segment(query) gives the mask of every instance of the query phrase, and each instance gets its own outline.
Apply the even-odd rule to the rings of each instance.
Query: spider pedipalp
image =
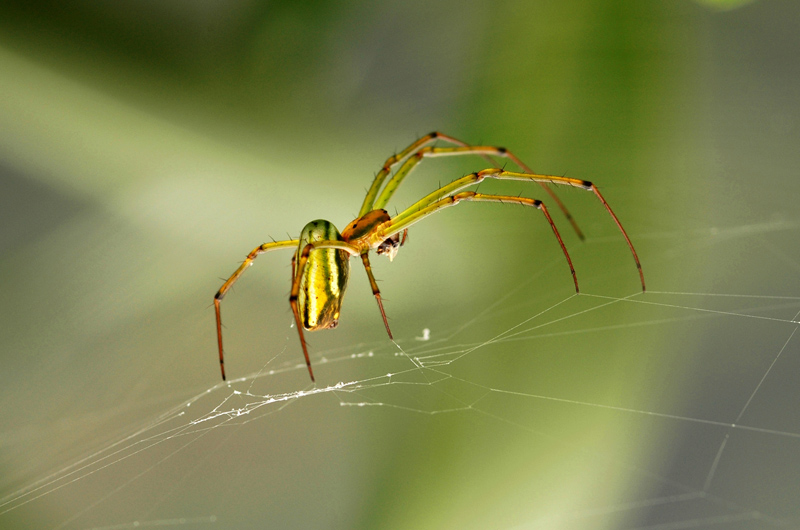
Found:
[[[392,261],[401,247],[405,242],[407,238],[407,229],[402,232],[402,239],[400,233],[395,234],[383,241],[375,250],[378,255],[385,255]]]

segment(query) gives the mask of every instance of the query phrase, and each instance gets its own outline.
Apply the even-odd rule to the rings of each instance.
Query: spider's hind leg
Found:
[[[291,248],[297,245],[298,240],[288,240],[276,242],[266,243],[252,250],[240,266],[226,281],[218,291],[214,297],[214,301],[216,320],[216,325],[219,353],[219,358],[222,380],[226,380],[224,365],[224,358],[222,336],[221,309],[221,302],[225,295],[246,270],[250,267],[257,256],[263,253],[275,250]]]

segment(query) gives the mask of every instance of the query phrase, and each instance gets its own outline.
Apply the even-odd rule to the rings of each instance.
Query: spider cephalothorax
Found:
[[[637,267],[643,292],[645,288],[643,272],[635,249],[618,219],[595,185],[588,181],[558,176],[535,174],[512,153],[504,148],[489,146],[470,146],[454,138],[434,132],[421,138],[399,153],[388,158],[372,182],[357,218],[340,233],[332,223],[322,220],[313,221],[306,226],[298,239],[267,243],[255,248],[214,296],[220,365],[223,380],[225,379],[220,304],[226,293],[259,254],[273,250],[294,248],[292,286],[289,300],[292,308],[309,374],[314,379],[303,330],[333,329],[338,325],[343,297],[349,277],[349,258],[360,256],[390,339],[391,334],[378,287],[372,272],[368,256],[370,250],[393,259],[405,241],[410,226],[432,214],[463,201],[506,203],[534,207],[544,214],[567,260],[577,293],[578,283],[572,262],[555,224],[541,201],[524,197],[486,194],[461,190],[475,185],[487,178],[502,180],[514,180],[539,183],[564,213],[582,240],[583,236],[569,213],[554,193],[544,185],[549,183],[574,187],[593,192],[612,218],[627,242]],[[494,167],[461,177],[429,194],[392,218],[384,208],[402,181],[424,157],[476,154],[485,157]],[[492,156],[508,158],[524,172],[505,171],[496,164]],[[427,145],[438,138],[457,145],[441,147]],[[397,164],[400,168],[386,180]]]

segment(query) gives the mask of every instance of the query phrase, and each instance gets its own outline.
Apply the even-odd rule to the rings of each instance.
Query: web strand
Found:
[[[458,343],[460,335],[481,326],[483,320],[505,311],[512,297],[511,291],[448,330],[433,330],[429,341],[417,341],[413,337],[394,340],[395,351],[387,350],[385,341],[361,345],[361,350],[330,350],[317,354],[314,361],[322,370],[337,366],[370,368],[371,375],[324,386],[307,385],[303,390],[261,394],[264,383],[305,371],[304,363],[281,361],[290,356],[285,345],[268,359],[259,372],[206,389],[115,443],[0,499],[0,516],[137,458],[145,457],[167,442],[181,442],[132,476],[65,519],[58,528],[69,528],[77,521],[146,476],[215,431],[259,421],[276,414],[288,414],[289,406],[306,399],[331,400],[341,407],[353,409],[382,409],[427,416],[470,414],[501,422],[540,436],[552,435],[489,410],[487,399],[515,399],[563,405],[577,409],[593,409],[684,424],[700,425],[720,429],[721,441],[702,484],[679,495],[656,497],[572,514],[577,518],[656,505],[715,499],[710,493],[720,467],[724,464],[731,436],[738,432],[797,441],[800,432],[741,422],[794,339],[798,324],[800,297],[654,291],[619,297],[586,293],[569,295],[514,322],[483,340]],[[492,345],[614,331],[694,321],[700,319],[731,319],[787,325],[787,337],[732,420],[699,417],[618,403],[590,401],[552,394],[492,385],[458,375],[460,364],[481,355]],[[595,326],[583,323],[587,316],[621,303],[679,312],[674,316],[647,315],[623,323]],[[783,524],[780,520],[736,504],[738,513],[675,521],[668,527],[689,528],[755,519]],[[712,309],[697,303],[698,298],[760,303],[745,310]],[[431,390],[433,399],[403,401],[383,392],[392,388]],[[177,519],[155,519],[138,523],[164,526],[217,521],[213,515]],[[793,318],[766,317],[763,312],[783,311],[793,307]],[[667,303],[657,298],[666,296],[679,298],[683,303]],[[395,362],[399,358],[403,363],[386,372],[379,368]],[[629,463],[619,462],[645,476],[649,472]],[[663,484],[674,484],[668,478],[655,476]],[[587,301],[598,302],[585,308]],[[573,329],[562,330],[569,323]]]

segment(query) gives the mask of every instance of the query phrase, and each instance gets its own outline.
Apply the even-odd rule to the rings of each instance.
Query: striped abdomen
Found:
[[[309,254],[305,269],[301,278],[297,301],[299,311],[304,328],[311,331],[337,327],[342,301],[349,276],[349,254],[343,250],[322,248],[312,250]],[[298,248],[295,258],[295,268],[304,247],[309,243],[324,241],[342,241],[342,236],[333,224],[324,220],[316,220],[307,224],[302,231]]]

